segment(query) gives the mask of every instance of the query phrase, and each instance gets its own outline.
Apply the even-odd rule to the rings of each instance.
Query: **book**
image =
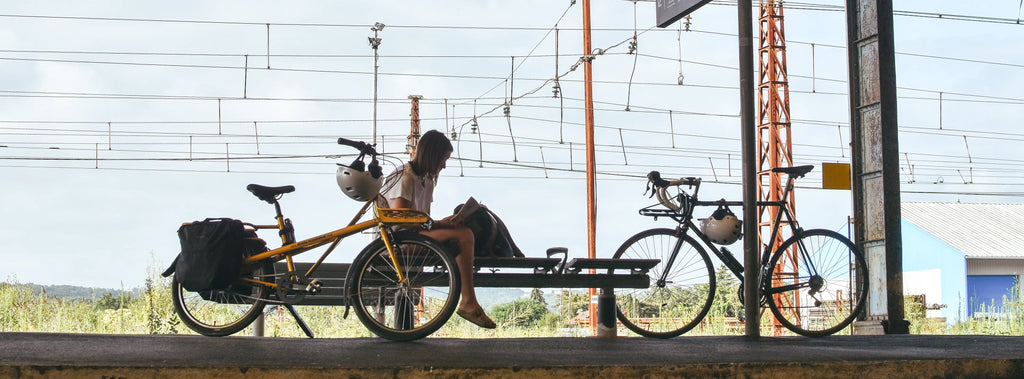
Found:
[[[465,225],[469,220],[483,205],[477,202],[474,197],[469,197],[464,204],[461,205],[456,213],[452,216],[451,221],[457,225]]]

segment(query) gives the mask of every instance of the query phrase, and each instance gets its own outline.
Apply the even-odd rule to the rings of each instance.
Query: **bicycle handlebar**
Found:
[[[647,176],[650,183],[657,188],[666,188],[670,186],[688,185],[692,187],[700,184],[702,178],[688,177],[670,181],[662,178],[659,171],[651,171]]]
[[[694,177],[687,177],[674,180],[667,180],[662,178],[660,172],[656,171],[650,171],[647,176],[648,180],[647,190],[652,192],[651,197],[657,196],[660,203],[670,209],[678,212],[690,199],[696,203],[697,195],[702,179]],[[814,165],[806,165],[802,166],[773,168],[772,171],[778,173],[783,173],[788,175],[787,191],[792,190],[793,181],[804,176],[813,169]],[[668,192],[668,187],[686,185],[693,189],[693,194],[688,194],[684,191],[680,190],[677,195],[671,196]],[[703,205],[708,204],[729,205],[733,203],[722,200],[718,202],[698,204]]]
[[[699,189],[701,179],[693,177],[682,178],[675,180],[666,180],[662,178],[660,172],[656,171],[652,171],[647,174],[649,187],[647,188],[652,191],[651,197],[656,196],[661,204],[674,211],[681,211],[684,202],[682,198],[691,198],[691,196],[682,191],[676,197],[670,196],[667,192],[667,187],[685,185],[695,189],[692,198],[696,197],[696,193]]]
[[[372,156],[377,156],[378,154],[375,149],[374,146],[361,141],[353,141],[339,136],[338,141],[338,145],[344,145],[349,146],[355,148],[360,151],[361,154],[368,154]]]
[[[377,159],[379,153],[375,150],[374,146],[361,141],[353,141],[339,136],[338,140],[338,144],[353,147],[360,151],[360,155],[348,166],[362,172],[364,168],[363,157],[370,154],[371,158],[369,165],[365,167],[371,174],[375,178],[380,178],[383,174],[383,170]]]

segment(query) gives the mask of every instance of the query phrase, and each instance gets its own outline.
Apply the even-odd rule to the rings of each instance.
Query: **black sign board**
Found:
[[[656,0],[656,12],[657,26],[661,28],[667,27],[683,17],[711,1],[712,0]]]

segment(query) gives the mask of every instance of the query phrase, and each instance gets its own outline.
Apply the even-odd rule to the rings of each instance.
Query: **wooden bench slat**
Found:
[[[575,258],[568,263],[567,268],[569,272],[577,273],[581,270],[586,269],[615,269],[628,270],[634,273],[645,273],[650,269],[660,263],[660,259],[623,259],[601,258]]]
[[[548,272],[562,260],[558,258],[489,258],[477,257],[474,261],[474,266],[478,268],[528,268],[541,269]]]
[[[603,274],[564,275],[544,274],[502,273],[491,273],[481,274],[474,274],[474,287],[538,288],[650,288],[650,278],[646,275],[637,275],[617,274],[613,275]]]

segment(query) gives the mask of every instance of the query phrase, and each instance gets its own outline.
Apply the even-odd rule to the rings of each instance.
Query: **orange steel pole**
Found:
[[[591,35],[590,0],[582,0],[583,26],[584,70],[585,108],[586,158],[586,169],[588,213],[588,258],[596,258],[596,172],[594,138],[594,111],[592,77]],[[590,300],[590,323],[593,332],[597,330],[597,317],[596,306],[593,300],[597,294],[596,289],[592,288],[589,290]]]

